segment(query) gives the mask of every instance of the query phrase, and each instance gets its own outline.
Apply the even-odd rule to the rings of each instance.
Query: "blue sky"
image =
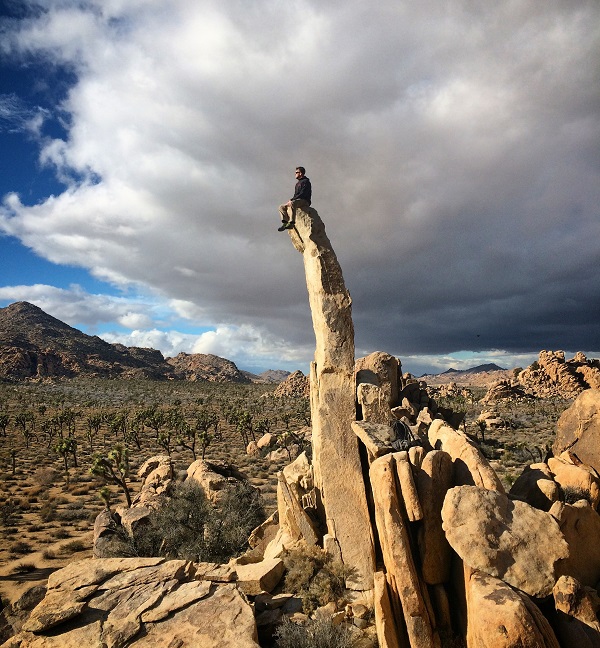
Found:
[[[572,3],[550,0],[540,13],[538,3],[382,2],[371,8],[361,2],[327,3],[305,0],[291,5],[259,0],[242,13],[235,1],[135,0],[49,0],[39,4],[6,0],[0,6],[0,306],[26,299],[67,323],[112,342],[158,348],[166,355],[184,352],[216,353],[250,370],[307,368],[315,349],[301,261],[286,235],[277,234],[277,205],[291,196],[294,166],[302,163],[313,183],[314,204],[323,219],[352,294],[357,356],[381,349],[399,356],[405,370],[418,374],[493,362],[508,367],[528,365],[543,348],[600,356],[600,210],[600,72],[598,66],[600,5],[594,0]]]

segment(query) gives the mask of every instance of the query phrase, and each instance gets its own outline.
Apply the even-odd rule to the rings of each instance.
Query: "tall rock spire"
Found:
[[[310,208],[306,211],[297,208],[295,228],[289,230],[293,245],[303,256],[307,287],[316,341],[315,359],[311,365],[310,382],[313,450],[313,464],[316,488],[320,496],[320,513],[325,519],[328,532],[336,541],[343,562],[354,570],[348,584],[356,589],[372,589],[375,567],[374,544],[357,438],[350,426],[355,419],[354,331],[351,313],[351,297],[345,286],[341,268],[325,231],[325,227],[316,210]]]

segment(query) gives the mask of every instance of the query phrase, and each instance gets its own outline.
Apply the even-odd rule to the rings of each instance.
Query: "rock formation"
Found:
[[[556,456],[566,450],[571,451],[584,463],[594,467],[600,473],[600,388],[586,390],[581,393],[573,403],[561,416],[558,422],[556,438],[553,447],[553,451]]]
[[[600,389],[600,360],[588,360],[584,354],[579,352],[570,360],[565,360],[565,355],[563,351],[540,351],[539,360],[518,374],[518,380],[525,390],[539,397],[549,397],[556,396],[570,399],[587,389]]]
[[[294,246],[303,256],[307,287],[316,341],[315,358],[311,365],[310,388],[314,476],[318,507],[322,519],[333,542],[337,543],[343,562],[354,569],[354,585],[360,589],[373,589],[374,545],[357,439],[350,426],[355,416],[354,333],[351,313],[351,300],[343,279],[342,272],[317,211],[309,208],[308,212],[296,210],[296,227],[289,231]]]
[[[282,381],[274,391],[273,395],[277,397],[308,398],[310,394],[310,388],[309,379],[300,371],[296,371],[289,375],[286,379]]]
[[[154,646],[201,646],[205,648],[258,648],[256,626],[252,610],[234,583],[222,582],[219,573],[213,573],[203,565],[180,560],[167,561],[161,558],[113,558],[79,561],[50,575],[46,595],[16,635],[2,645],[6,648],[77,648],[96,646],[116,648],[132,645],[138,648]],[[231,623],[220,624],[215,633],[215,622],[217,618],[231,619]]]

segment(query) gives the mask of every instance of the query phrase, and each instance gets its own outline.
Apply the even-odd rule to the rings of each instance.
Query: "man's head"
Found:
[[[298,178],[302,178],[305,174],[305,168],[301,166],[297,166],[299,167],[296,167],[295,173]]]

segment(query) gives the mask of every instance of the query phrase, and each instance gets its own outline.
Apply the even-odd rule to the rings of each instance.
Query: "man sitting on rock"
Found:
[[[296,181],[294,196],[286,203],[280,205],[279,210],[281,216],[282,224],[277,231],[282,231],[293,228],[295,223],[295,212],[297,207],[304,209],[310,206],[312,193],[311,184],[309,178],[305,176],[305,168],[300,166],[295,169]]]

